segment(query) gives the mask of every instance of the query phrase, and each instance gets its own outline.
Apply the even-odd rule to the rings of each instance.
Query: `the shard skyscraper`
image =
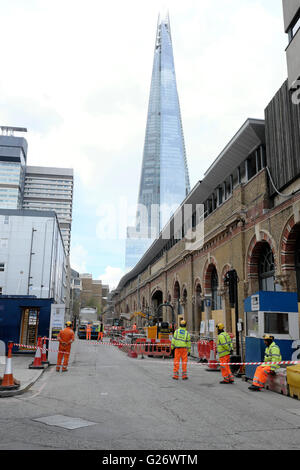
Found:
[[[182,202],[190,190],[189,178],[178,94],[177,89],[169,15],[164,19],[159,18],[157,29],[147,122],[137,212],[135,227],[128,227],[126,245],[126,268],[133,268],[160,232],[169,219],[171,215]]]

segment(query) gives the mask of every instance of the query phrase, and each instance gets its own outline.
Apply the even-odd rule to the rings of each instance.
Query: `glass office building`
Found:
[[[158,235],[171,216],[189,193],[190,187],[182,124],[175,72],[169,16],[163,20],[159,19],[155,44],[154,58],[148,112],[140,186],[139,191],[138,204],[143,206],[144,210],[137,209],[136,227],[128,227],[128,236],[126,246],[126,269],[133,267]]]

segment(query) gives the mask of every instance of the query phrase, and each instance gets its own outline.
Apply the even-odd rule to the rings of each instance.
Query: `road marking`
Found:
[[[53,368],[47,375],[47,377],[44,376],[41,380],[43,381],[43,383],[39,389],[36,393],[30,396],[26,397],[23,397],[19,399],[21,400],[26,400],[34,398],[40,395],[43,390],[46,386],[48,382],[48,380],[53,373],[55,369]]]

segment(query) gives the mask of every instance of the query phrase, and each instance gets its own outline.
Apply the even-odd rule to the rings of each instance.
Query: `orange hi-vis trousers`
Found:
[[[103,341],[103,332],[99,332],[97,340],[98,342],[99,340]]]
[[[267,380],[269,374],[271,370],[271,366],[270,365],[266,366],[262,365],[256,368],[255,374],[253,380],[253,385],[259,388],[263,388]]]
[[[91,340],[91,330],[87,330],[86,333],[86,340]]]
[[[58,370],[60,367],[62,363],[62,359],[63,361],[63,370],[67,369],[68,364],[70,355],[71,347],[71,345],[66,346],[62,346],[60,345],[59,347],[57,361],[56,369]]]
[[[177,378],[179,377],[180,360],[181,362],[182,360],[182,377],[187,377],[187,371],[188,353],[188,349],[186,348],[175,348],[174,363],[173,376]]]
[[[234,377],[232,373],[229,365],[230,361],[230,355],[227,355],[220,358],[220,367],[223,378],[223,379],[225,382],[229,382],[234,381]]]

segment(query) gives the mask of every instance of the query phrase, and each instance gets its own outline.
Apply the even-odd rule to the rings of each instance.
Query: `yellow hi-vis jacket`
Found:
[[[279,346],[278,347],[274,341],[269,347],[266,347],[265,351],[264,362],[281,362],[282,358]],[[280,368],[280,365],[276,364],[277,365],[271,365],[271,370],[274,371]]]
[[[232,341],[228,333],[224,332],[223,332],[218,335],[217,340],[217,351],[219,358],[221,358],[225,356],[230,355],[231,350],[233,350],[233,346]]]
[[[189,353],[191,350],[191,339],[190,335],[186,329],[187,328],[180,328],[176,330],[172,339],[171,345],[171,349],[178,348],[187,348]]]

